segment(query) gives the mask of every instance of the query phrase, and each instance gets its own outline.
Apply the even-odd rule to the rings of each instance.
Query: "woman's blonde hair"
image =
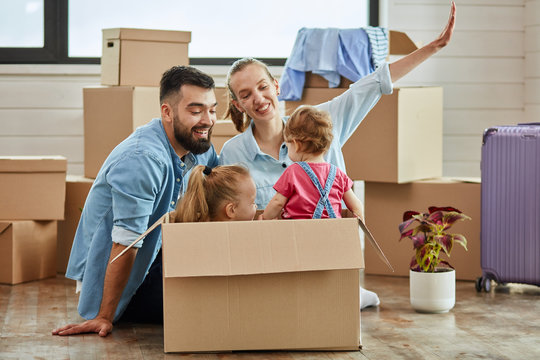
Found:
[[[193,169],[189,179],[187,190],[182,198],[177,205],[175,222],[201,222],[210,221],[216,218],[225,202],[237,202],[240,181],[249,175],[248,169],[238,165],[218,166],[212,169],[202,165],[198,165]]]
[[[228,109],[225,118],[230,117],[238,132],[244,132],[250,123],[249,117],[244,113],[238,110],[233,103],[232,100],[238,100],[232,89],[230,84],[232,75],[242,70],[251,64],[255,64],[262,67],[272,82],[276,79],[271,74],[266,64],[259,60],[252,58],[243,58],[234,62],[228,72],[226,82],[228,90]]]
[[[333,139],[332,124],[330,116],[328,112],[319,110],[312,106],[301,106],[295,110],[287,121],[283,132],[285,141],[290,142],[294,140],[298,142],[300,146],[299,152],[311,154],[320,154],[324,153],[328,150]]]

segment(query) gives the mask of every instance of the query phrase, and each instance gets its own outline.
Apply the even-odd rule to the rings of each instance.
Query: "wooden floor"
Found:
[[[59,276],[54,279],[32,282],[15,286],[0,285],[0,359],[161,359],[165,358],[206,359],[389,359],[540,359],[540,287],[521,285],[498,286],[489,293],[476,293],[473,282],[457,282],[457,304],[450,313],[433,315],[415,313],[410,307],[408,297],[408,278],[365,276],[363,280],[366,288],[377,292],[381,300],[380,307],[367,309],[362,312],[362,337],[363,349],[358,352],[273,352],[206,354],[163,354],[163,329],[156,325],[123,325],[115,327],[113,333],[106,338],[100,338],[96,335],[83,335],[71,337],[50,336],[51,329],[80,320],[76,311],[77,298],[74,294],[74,283]]]

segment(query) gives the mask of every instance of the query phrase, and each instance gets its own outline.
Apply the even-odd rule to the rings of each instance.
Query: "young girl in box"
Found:
[[[266,207],[261,219],[276,219],[280,214],[283,219],[341,218],[342,199],[348,208],[358,217],[362,217],[362,204],[352,190],[353,182],[346,174],[334,165],[325,161],[323,156],[330,146],[333,139],[332,122],[328,113],[311,106],[304,106],[297,109],[285,124],[284,137],[289,156],[295,163],[288,167],[273,187],[277,192]]]
[[[190,176],[187,190],[177,206],[175,217],[175,222],[229,221],[236,220],[253,220],[256,210],[255,200],[256,194],[256,188],[247,168],[238,165],[220,166],[212,168],[200,165],[194,168]]]
[[[207,166],[199,165],[193,169],[189,179],[187,190],[182,198],[178,203],[175,211],[171,215],[173,222],[189,222],[253,220],[256,210],[255,200],[256,194],[256,188],[247,168],[235,165],[218,166],[213,169]],[[161,261],[158,265],[152,265],[148,275],[153,278],[151,282],[143,283],[133,298],[132,305],[123,313],[121,321],[130,321],[145,322],[145,316],[149,319],[159,318],[163,313],[161,280],[162,274]],[[143,234],[113,260],[121,256],[128,249],[143,238],[148,233],[164,221],[165,216],[154,224]],[[149,308],[148,303],[161,305]],[[149,283],[160,284],[152,287]],[[161,256],[161,251],[157,256]]]

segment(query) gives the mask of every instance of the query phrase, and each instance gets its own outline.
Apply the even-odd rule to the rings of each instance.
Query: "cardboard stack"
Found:
[[[411,210],[426,212],[429,206],[453,206],[472,218],[472,220],[459,222],[452,227],[452,232],[464,234],[468,242],[468,252],[456,244],[448,261],[456,268],[456,279],[463,280],[474,280],[482,274],[480,260],[481,256],[480,247],[480,235],[481,187],[479,178],[437,178],[401,184],[395,183],[365,182],[365,212],[366,220],[374,236],[384,249],[388,258],[393,265],[395,272],[391,272],[381,264],[372,248],[367,246],[365,250],[366,274],[409,276],[409,265],[414,253],[411,241],[406,239],[399,241],[398,225],[402,220],[403,211]]]
[[[469,240],[469,253],[456,247],[450,261],[456,268],[456,279],[472,280],[481,274],[479,246],[480,236],[480,190],[479,179],[468,181],[441,178],[443,158],[442,154],[443,132],[442,128],[443,94],[441,87],[395,87],[392,95],[384,95],[369,113],[343,147],[343,151],[348,174],[352,179],[365,181],[365,216],[374,236],[389,255],[389,259],[396,269],[394,274],[374,257],[372,248],[366,247],[366,269],[364,273],[408,276],[408,266],[414,253],[411,244],[404,241],[399,243],[398,225],[405,210],[427,211],[428,206],[454,206],[473,218],[468,224],[456,226],[456,232],[462,231]],[[288,115],[301,104],[315,105],[329,100],[345,92],[351,82],[343,77],[339,88],[328,88],[328,82],[320,76],[308,72],[302,100],[293,102],[286,102],[285,108]],[[417,49],[405,33],[390,31],[390,55],[407,54]]]
[[[153,118],[160,117],[159,94],[159,84],[162,74],[172,66],[189,64],[188,45],[191,40],[191,32],[118,28],[103,30],[103,48],[101,64],[101,87],[87,88],[83,89],[85,153],[84,158],[84,175],[88,178],[95,178],[105,159],[115,146],[132,133],[136,127],[145,124]]]
[[[0,161],[0,197],[1,201],[0,212],[0,283],[9,284],[15,284],[55,276],[56,269],[57,221],[64,218],[65,183],[67,164],[66,158],[59,156],[13,156],[7,157],[1,156]]]
[[[93,183],[93,179],[86,178],[82,176],[78,176],[68,175],[66,179],[64,220],[58,222],[58,235],[56,261],[56,269],[58,273],[65,273],[69,259],[70,254],[73,241],[87,196]]]

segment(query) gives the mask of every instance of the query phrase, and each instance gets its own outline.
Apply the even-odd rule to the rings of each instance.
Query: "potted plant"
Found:
[[[403,222],[398,226],[401,234],[400,241],[406,237],[412,241],[415,252],[410,264],[410,298],[412,307],[417,311],[438,313],[447,312],[455,305],[455,271],[448,261],[440,257],[443,253],[449,258],[455,242],[467,249],[467,241],[463,235],[449,233],[448,230],[459,220],[471,219],[458,209],[451,207],[428,207],[428,213],[421,213],[414,211],[406,211],[403,215]]]

